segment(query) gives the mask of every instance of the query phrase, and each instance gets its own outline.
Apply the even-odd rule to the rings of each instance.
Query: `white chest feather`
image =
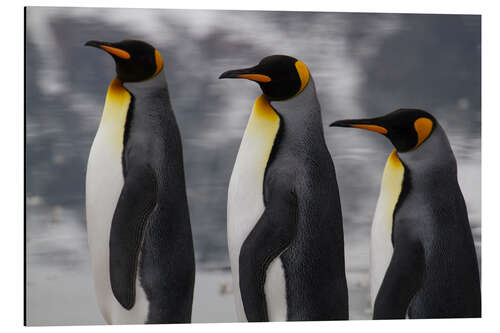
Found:
[[[387,160],[382,179],[381,188],[378,200],[372,225],[371,234],[371,299],[373,308],[377,294],[385,275],[387,269],[390,263],[393,252],[393,247],[391,239],[393,223],[393,214],[401,191],[404,174],[404,166],[398,157],[395,149]]]
[[[233,285],[238,316],[240,321],[246,321],[244,310],[239,287],[239,258],[241,246],[264,212],[263,185],[266,167],[279,127],[280,120],[278,116],[264,97],[260,96],[255,103],[242,140],[230,180],[228,195],[228,223],[227,227],[229,252],[233,279]],[[269,265],[265,286],[269,320],[286,320],[286,307],[284,278],[281,261],[278,257]]]
[[[136,281],[136,301],[134,307],[130,310],[124,309],[115,298],[111,289],[109,269],[109,243],[111,223],[119,196],[124,183],[122,165],[123,137],[128,108],[131,100],[130,94],[123,88],[116,78],[109,87],[101,121],[90,152],[87,168],[86,183],[86,207],[88,240],[96,293],[101,312],[108,323],[130,324],[135,323],[144,323],[147,315],[148,304],[146,296],[138,281]]]

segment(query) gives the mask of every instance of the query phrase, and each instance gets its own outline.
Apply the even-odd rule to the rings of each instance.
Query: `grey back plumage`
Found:
[[[317,98],[314,81],[311,76],[309,83],[300,94],[288,100],[270,102],[273,107],[280,116],[281,120],[278,137],[266,170],[264,193],[265,200],[275,183],[292,184],[290,188],[297,199],[298,214],[296,236],[288,249],[281,255],[287,279],[288,320],[325,320],[348,319],[348,301],[345,271],[342,215],[334,165],[324,139],[320,105]]]
[[[446,134],[437,121],[431,136],[416,150],[398,154],[405,167],[405,178],[401,195],[394,214],[393,239],[395,252],[405,244],[413,244],[412,259],[407,259],[411,263],[415,278],[416,292],[411,301],[407,314],[412,318],[459,317],[479,317],[481,313],[481,298],[478,265],[465,202],[457,178],[457,164]]]
[[[143,82],[124,84],[127,89],[133,96],[133,109],[129,111],[126,128],[123,157],[124,171],[125,177],[132,163],[145,164],[153,170],[157,184],[157,198],[156,207],[149,216],[142,246],[139,275],[140,281],[148,297],[150,306],[147,323],[190,322],[195,272],[194,253],[186,192],[181,137],[171,105],[164,73],[161,73],[154,78]]]

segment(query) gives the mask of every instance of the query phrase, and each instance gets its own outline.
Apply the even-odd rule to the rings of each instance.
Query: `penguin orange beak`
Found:
[[[271,82],[271,78],[267,75],[261,74],[256,73],[257,69],[254,67],[250,67],[252,68],[239,69],[226,71],[219,76],[219,79],[230,78],[241,78],[263,83]]]
[[[364,119],[344,120],[340,120],[332,123],[329,127],[351,127],[358,128],[375,132],[386,135],[389,131],[384,127],[378,124],[378,118],[374,118],[372,119]]]
[[[102,49],[112,55],[122,59],[130,59],[131,56],[128,52],[113,46],[113,43],[98,41],[97,41],[92,40],[85,43],[85,46],[90,46]]]

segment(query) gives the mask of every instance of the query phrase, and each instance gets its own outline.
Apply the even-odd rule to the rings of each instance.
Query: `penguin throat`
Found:
[[[121,114],[125,110],[125,116],[129,105],[131,97],[130,93],[127,90],[123,85],[122,81],[116,77],[113,79],[108,88],[103,114],[103,120],[110,116],[114,117],[117,114]]]
[[[246,128],[242,142],[242,146],[247,146],[254,153],[250,153],[254,156],[252,158],[253,169],[263,176],[270,158],[280,126],[280,117],[271,105],[268,99],[262,95],[256,99]]]
[[[122,89],[124,89],[123,84],[123,82],[117,77],[115,77],[110,84],[108,88],[108,94],[112,93],[116,93],[120,91]]]
[[[115,148],[113,150],[121,154],[123,147],[123,139],[126,121],[128,112],[132,97],[130,93],[124,87],[121,80],[115,78],[110,84],[108,89],[105,103],[101,120],[99,127],[99,132],[104,135],[108,143]]]
[[[272,132],[274,132],[274,128],[276,121],[279,125],[279,116],[271,105],[269,100],[263,95],[261,95],[255,101],[251,116],[248,123],[247,130],[253,130],[255,129],[262,133],[266,137],[268,130],[270,126],[273,127]],[[255,127],[261,127],[259,128]]]

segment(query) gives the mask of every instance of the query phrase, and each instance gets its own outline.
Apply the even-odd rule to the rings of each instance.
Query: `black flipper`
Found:
[[[264,212],[257,223],[255,227],[250,233],[241,248],[239,260],[239,270],[240,290],[246,316],[249,322],[268,321],[267,307],[265,298],[264,287],[267,269],[270,263],[288,247],[296,234],[297,224],[297,207],[296,200],[291,199],[291,192],[289,195],[277,196],[267,204]]]
[[[152,169],[147,166],[129,168],[126,175],[122,191],[115,210],[112,222],[110,236],[110,273],[111,287],[114,295],[118,301],[124,308],[129,310],[134,306],[135,300],[135,284],[137,272],[138,258],[148,217],[156,205],[156,196],[157,190],[156,179]]]
[[[422,248],[417,244],[402,244],[395,247],[390,264],[385,274],[384,279],[377,295],[374,306],[373,319],[405,319],[410,302],[420,286],[422,278],[423,266],[423,257]]]

